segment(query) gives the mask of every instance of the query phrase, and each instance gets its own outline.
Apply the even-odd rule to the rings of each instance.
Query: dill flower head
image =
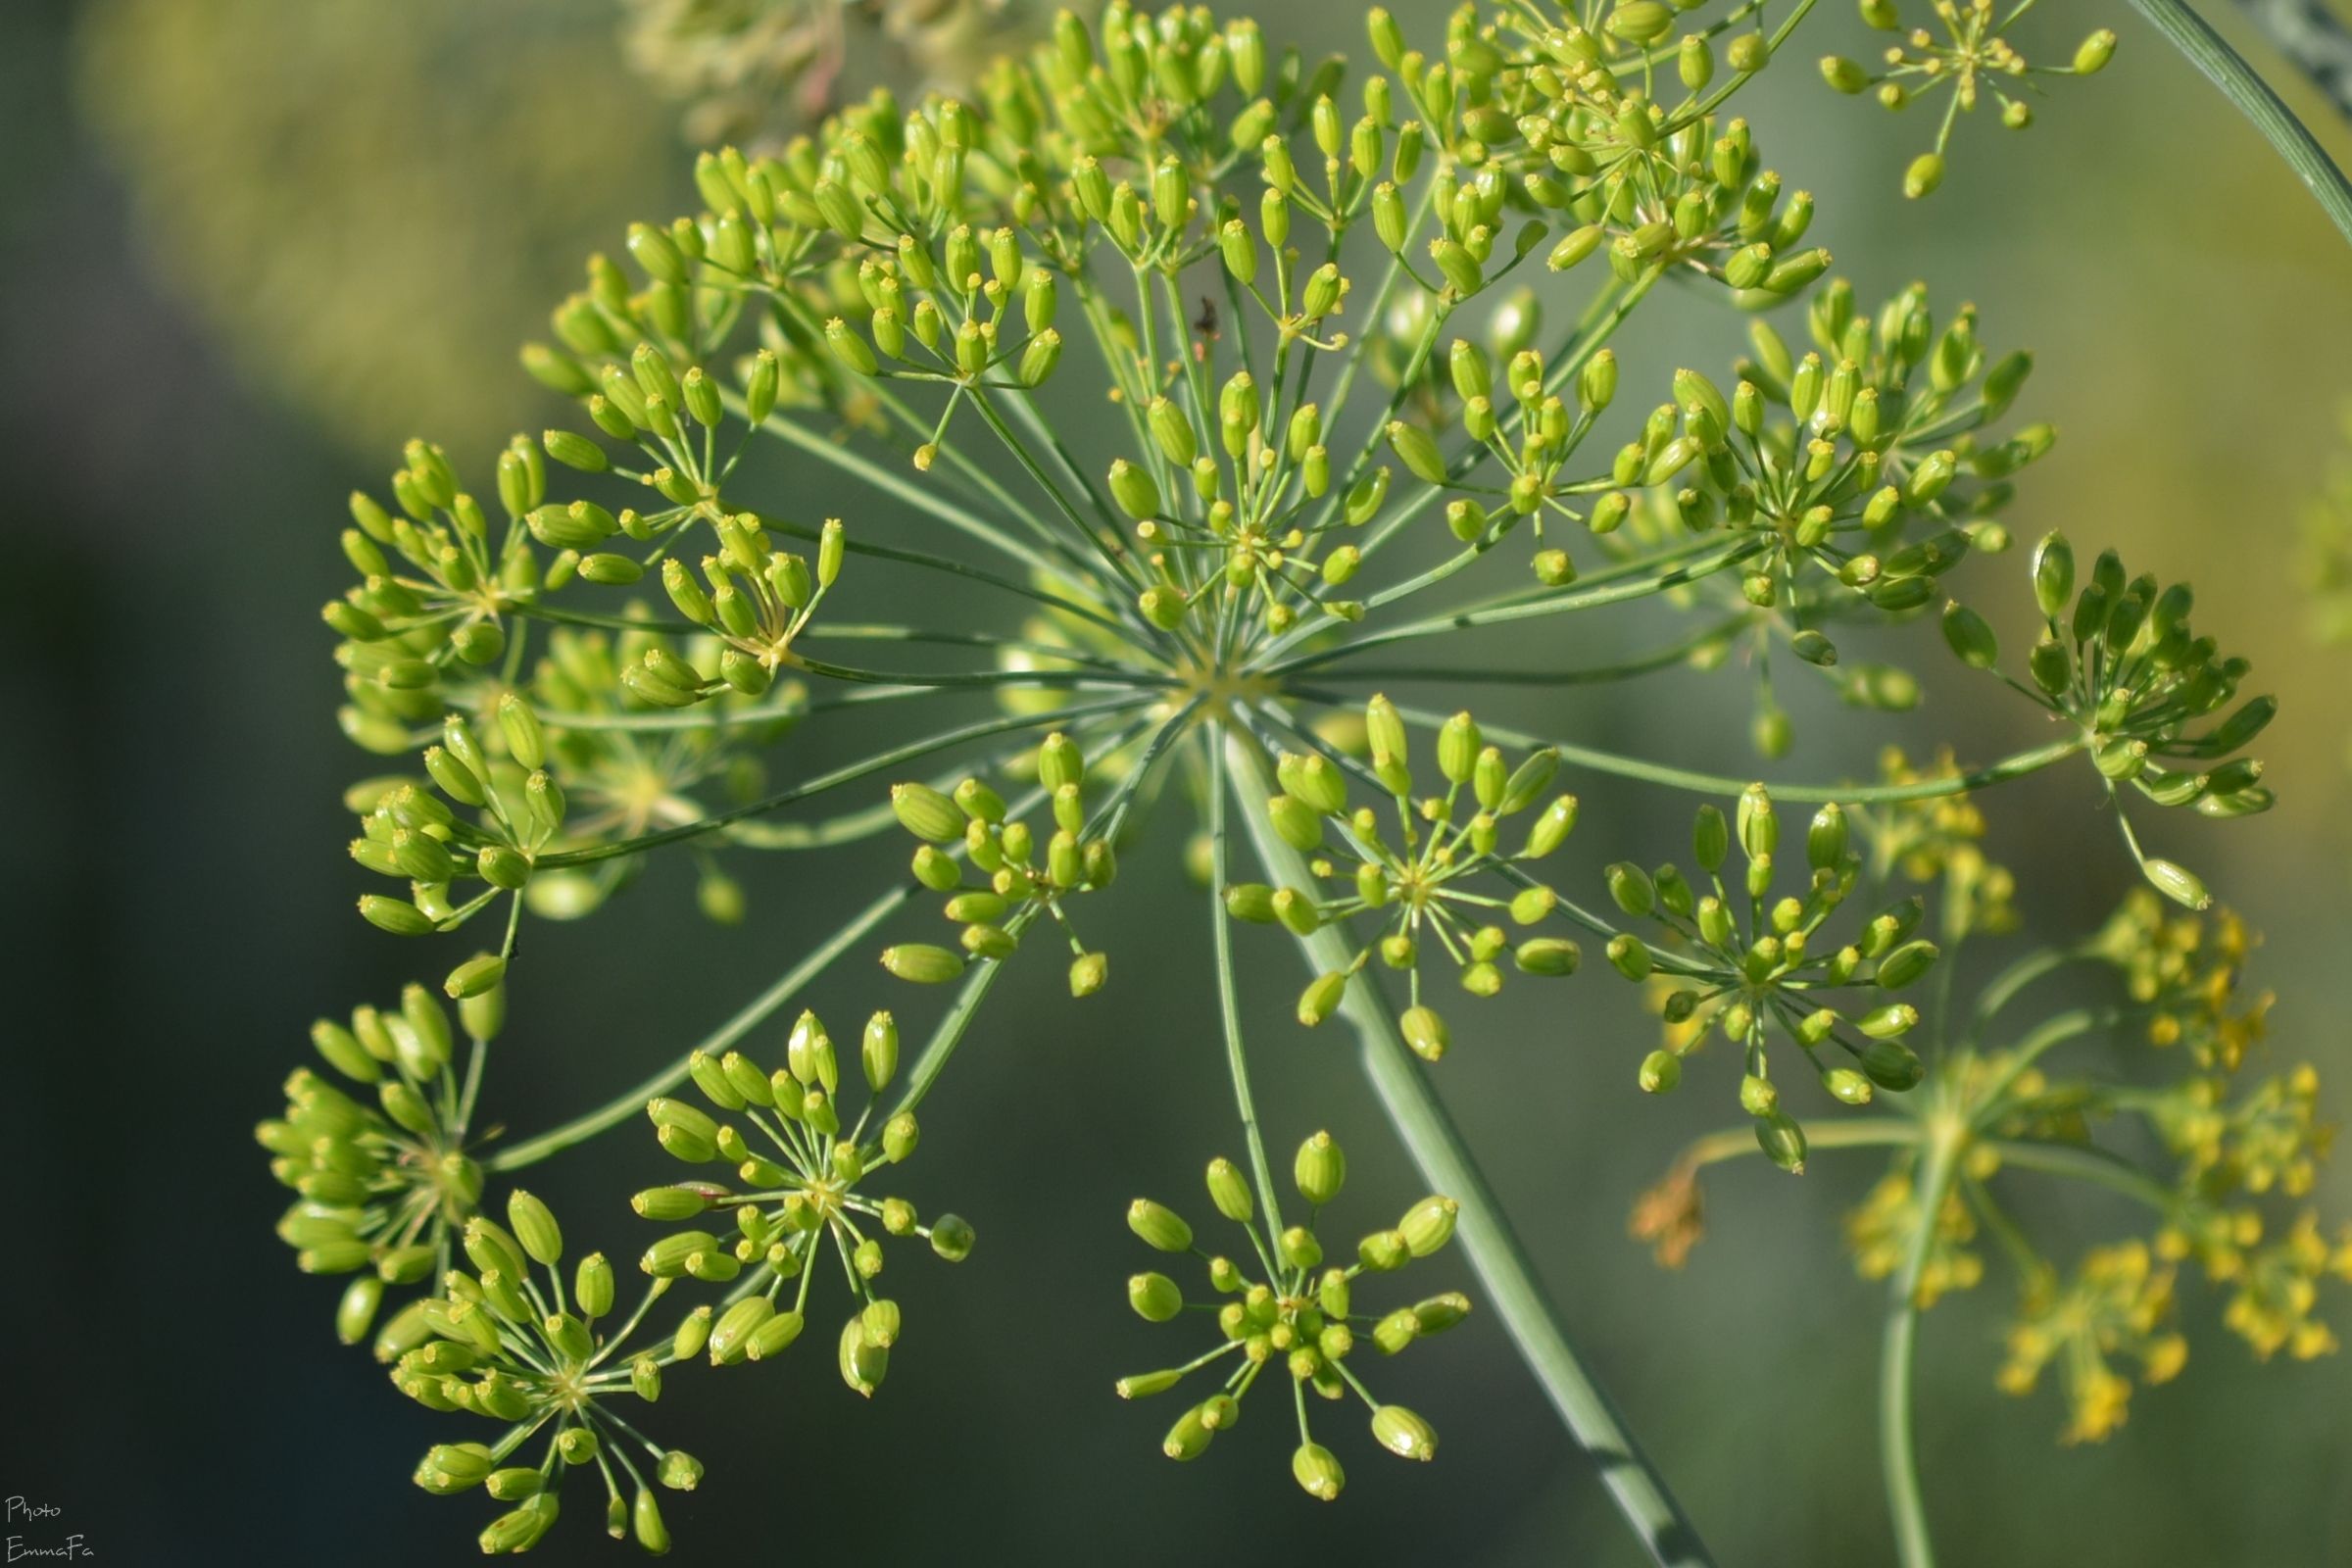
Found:
[[[835,1368],[858,1395],[883,1382],[905,1324],[883,1284],[894,1239],[955,1260],[974,1244],[875,1184],[912,1151],[994,987],[1042,947],[1090,1016],[1120,974],[1095,914],[1157,837],[1205,894],[1217,1053],[1241,1123],[1241,1154],[1208,1170],[1209,1196],[1246,1240],[1231,1256],[1204,1252],[1206,1295],[1155,1269],[1129,1281],[1133,1310],[1155,1324],[1213,1309],[1218,1337],[1190,1359],[1121,1381],[1137,1398],[1211,1373],[1162,1447],[1202,1453],[1270,1366],[1291,1386],[1294,1480],[1335,1498],[1346,1475],[1307,1412],[1359,1398],[1377,1444],[1427,1459],[1433,1427],[1370,1392],[1366,1355],[1396,1353],[1470,1309],[1453,1292],[1360,1310],[1354,1297],[1459,1235],[1557,1405],[1648,1540],[1689,1533],[1542,1301],[1544,1292],[1428,1079],[1492,1057],[1467,1003],[1538,980],[1573,996],[1587,953],[1656,1000],[1669,1041],[1629,1075],[1650,1094],[1679,1084],[1687,1057],[1719,1034],[1739,1054],[1742,1125],[1679,1161],[1636,1228],[1678,1261],[1700,1236],[1699,1169],[1759,1151],[1791,1173],[1817,1152],[1878,1146],[1894,1153],[1851,1236],[1902,1328],[1982,1257],[2033,1252],[1991,1192],[2014,1175],[2104,1176],[2160,1210],[2162,1224],[2230,1237],[2211,1264],[2295,1295],[2235,1216],[2305,1174],[2302,1099],[2185,1090],[2141,1098],[2045,1058],[2068,1039],[2171,1014],[2188,1066],[2241,1054],[2259,1032],[2176,937],[2062,949],[1953,1006],[1950,947],[2013,924],[2015,883],[1983,858],[1981,803],[1995,786],[2087,753],[2111,788],[2231,817],[2270,802],[2257,765],[2233,755],[2268,721],[2267,699],[2220,716],[2248,671],[2189,629],[2186,590],[2130,578],[2111,555],[2080,583],[2054,535],[2034,556],[2045,636],[2017,683],[2060,738],[1994,762],[1890,761],[1878,780],[1765,785],[1475,717],[1469,688],[1632,681],[1676,666],[1755,672],[1753,743],[1787,757],[1794,729],[1772,682],[1792,672],[1884,713],[1917,705],[1900,665],[1848,657],[1937,615],[1950,650],[1979,668],[1997,663],[1990,624],[1953,598],[1972,558],[2008,544],[1999,514],[2055,437],[2007,419],[2032,362],[1981,342],[1976,311],[1932,306],[1918,285],[1873,308],[1809,244],[1813,197],[1771,167],[1729,106],[1803,13],[1687,22],[1674,7],[1633,0],[1601,13],[1462,6],[1424,50],[1384,10],[1365,18],[1377,71],[1281,48],[1250,20],[1110,3],[1093,25],[1065,12],[1033,48],[982,67],[965,95],[876,90],[783,140],[719,147],[697,157],[692,207],[632,224],[551,314],[522,367],[572,409],[477,474],[426,440],[351,503],[348,589],[326,608],[351,739],[392,770],[354,794],[360,914],[437,953],[462,940],[442,991],[466,1004],[528,993],[525,925],[645,907],[638,874],[666,851],[698,864],[696,903],[713,920],[749,917],[732,866],[762,853],[811,858],[802,893],[840,927],[607,1104],[547,1131],[464,1154],[478,1051],[438,1136],[488,1175],[502,1176],[644,1113],[688,1179],[638,1192],[649,1302],[710,1287],[664,1344],[627,1351],[520,1258],[553,1270],[561,1241],[529,1208],[450,1210],[431,1292],[377,1336],[407,1389],[512,1423],[507,1438],[435,1450],[428,1485],[506,1489],[492,1549],[520,1549],[552,1521],[557,1467],[639,1452],[668,1466],[613,1410],[663,1367],[780,1355],[804,1331],[816,1273],[844,1278]],[[1327,1136],[1298,1150],[1286,1224],[1252,1085],[1238,928],[1297,947],[1308,981],[1282,1011],[1308,1029],[1344,1020],[1432,1198],[1327,1256],[1348,1161]],[[2157,1370],[2162,1309],[2182,1260],[2095,1253],[2079,1285],[2033,1283],[2017,1365],[2133,1353]],[[1625,857],[1588,885],[1550,868],[1585,822],[1580,772],[1699,796],[1684,862]],[[1695,292],[1750,317],[1749,354],[1718,374],[1620,364],[1617,329],[1646,304]],[[2109,1018],[2003,1010],[2041,971],[2099,955],[2156,977]],[[1559,616],[1643,609],[1677,628],[1580,669],[1529,658],[1517,641]],[[346,1157],[348,1110],[304,1087],[273,1144],[297,1185]],[[809,1003],[813,988],[890,986],[852,1070]],[[2133,1114],[2173,1131],[2163,1171],[2124,1170],[2093,1143],[2101,1120]],[[832,6],[648,9],[683,26],[839,20]],[[607,1470],[608,1509],[650,1546],[665,1539],[641,1475]],[[1197,1251],[1174,1209],[1138,1200],[1133,1234],[1158,1252]],[[858,847],[912,839],[904,870],[846,894]],[[840,760],[821,728],[862,715],[887,738]],[[2201,884],[2130,850],[2156,888],[2201,906]],[[2078,1396],[2084,1436],[2120,1411],[2111,1382]],[[504,1458],[551,1429],[536,1491]],[[778,1066],[744,1043],[795,1011]],[[1823,1098],[1783,1098],[1800,1057]],[[924,1042],[900,1071],[900,1012]],[[781,54],[797,82],[833,62]]]

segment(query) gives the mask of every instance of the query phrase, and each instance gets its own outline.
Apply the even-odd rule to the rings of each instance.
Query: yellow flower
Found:
[[[1857,1271],[1866,1279],[1881,1279],[1892,1275],[1908,1254],[1922,1223],[1921,1206],[1909,1174],[1898,1171],[1884,1177],[1845,1221],[1846,1240],[1854,1252]],[[1976,1233],[1976,1222],[1959,1192],[1947,1192],[1915,1296],[1920,1308],[1932,1307],[1947,1291],[1971,1289],[1983,1280],[1983,1258],[1965,1249]]]
[[[2320,1232],[2316,1214],[2306,1211],[2284,1238],[2250,1254],[2223,1317],[2227,1326],[2248,1342],[2258,1358],[2266,1360],[2284,1348],[2296,1359],[2311,1359],[2333,1351],[2338,1344],[2329,1328],[2312,1315],[2317,1305],[2319,1280],[2328,1272],[2352,1281],[2352,1231],[2332,1250]]]
[[[2180,1335],[2164,1327],[2174,1300],[2175,1270],[2159,1264],[2147,1245],[2136,1241],[2094,1250],[2084,1257],[2074,1281],[2061,1291],[2054,1276],[2044,1272],[2030,1285],[2021,1319],[2007,1334],[2008,1357],[1996,1379],[2003,1391],[2022,1396],[2035,1389],[2044,1366],[2057,1362],[2070,1410],[2061,1441],[2072,1444],[2102,1441],[2126,1420],[2132,1382],[2115,1369],[2111,1358],[2128,1356],[2138,1362],[2141,1380],[2155,1386],[2177,1375],[2186,1359],[2186,1344]]]
[[[1861,820],[1872,835],[1876,859],[1915,882],[1943,881],[1946,935],[2000,933],[2016,929],[2013,875],[1984,857],[1979,844],[1985,830],[1984,815],[1965,793],[1887,805]],[[1922,768],[1911,763],[1899,748],[1889,747],[1881,754],[1881,774],[1888,784],[1903,785],[1958,776],[1959,769],[1950,748],[1939,749],[1933,765]]]

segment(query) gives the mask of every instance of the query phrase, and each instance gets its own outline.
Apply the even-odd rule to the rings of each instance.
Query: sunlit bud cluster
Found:
[[[974,1246],[972,1227],[952,1213],[922,1224],[913,1205],[900,1198],[868,1196],[873,1174],[912,1155],[920,1134],[912,1112],[901,1109],[876,1125],[880,1097],[897,1075],[899,1034],[892,1014],[878,1011],[867,1021],[858,1046],[857,1075],[867,1086],[867,1102],[854,1122],[843,1119],[840,1055],[821,1019],[805,1010],[790,1030],[783,1065],[770,1072],[740,1052],[694,1054],[689,1076],[716,1116],[686,1100],[659,1096],[645,1107],[663,1151],[686,1163],[732,1165],[733,1180],[696,1180],[645,1189],[632,1204],[647,1219],[678,1226],[646,1249],[639,1267],[659,1282],[684,1277],[737,1287],[709,1322],[705,1348],[714,1366],[778,1355],[803,1333],[812,1280],[834,1254],[855,1299],[838,1345],[841,1376],[852,1389],[870,1397],[882,1381],[901,1327],[899,1306],[876,1286],[885,1266],[884,1237],[925,1240],[940,1257],[959,1262]]]
[[[2175,1271],[2154,1261],[2145,1243],[2133,1242],[2091,1250],[2071,1281],[2045,1275],[2030,1285],[2024,1316],[2009,1332],[1999,1383],[2006,1392],[2021,1395],[2033,1392],[2046,1367],[2056,1364],[2070,1415],[2063,1434],[2068,1443],[2099,1442],[2126,1420],[2133,1381],[2116,1368],[2119,1358],[2135,1362],[2139,1379],[2153,1385],[2169,1381],[2184,1365],[2187,1342],[2169,1326],[2174,1300]]]
[[[271,1154],[270,1174],[298,1196],[277,1226],[304,1272],[352,1276],[336,1312],[336,1336],[347,1345],[367,1339],[388,1292],[428,1282],[447,1255],[450,1242],[480,1200],[484,1173],[466,1146],[471,1103],[451,1069],[457,1043],[448,1009],[422,986],[411,985],[396,1009],[356,1008],[347,1024],[320,1018],[311,1032],[318,1054],[350,1090],[306,1067],[287,1079],[285,1112],[256,1128],[256,1140]],[[476,1053],[499,1031],[504,996],[495,988],[471,996],[460,1005],[459,1025]]]
[[[1305,855],[1319,886],[1302,888],[1238,883],[1225,891],[1226,907],[1237,919],[1284,926],[1302,939],[1329,925],[1355,932],[1376,920],[1383,934],[1308,984],[1297,1007],[1302,1025],[1324,1023],[1372,962],[1405,974],[1410,1002],[1401,1021],[1405,1040],[1425,1058],[1436,1060],[1448,1050],[1451,1030],[1424,988],[1425,965],[1440,960],[1454,967],[1460,988],[1475,998],[1498,993],[1509,970],[1541,978],[1573,975],[1582,958],[1576,942],[1544,929],[1562,908],[1557,893],[1526,869],[1557,849],[1577,821],[1576,798],[1551,792],[1558,754],[1542,750],[1514,763],[1484,739],[1467,711],[1446,722],[1437,736],[1431,793],[1417,793],[1403,719],[1387,698],[1375,696],[1366,709],[1370,775],[1390,808],[1348,807],[1350,763],[1320,752],[1280,755],[1275,763],[1282,792],[1267,801],[1267,818],[1282,840]]]
[[[1346,1156],[1329,1133],[1318,1133],[1301,1144],[1293,1162],[1294,1183],[1307,1209],[1305,1223],[1284,1227],[1269,1189],[1253,1200],[1250,1178],[1227,1158],[1210,1161],[1205,1180],[1213,1207],[1245,1235],[1250,1253],[1240,1260],[1202,1250],[1188,1221],[1170,1207],[1139,1198],[1128,1211],[1128,1226],[1139,1239],[1164,1254],[1191,1253],[1205,1260],[1208,1295],[1189,1301],[1181,1284],[1160,1271],[1140,1272],[1128,1281],[1129,1305],[1149,1323],[1175,1321],[1192,1305],[1214,1311],[1222,1343],[1187,1363],[1118,1380],[1121,1397],[1136,1398],[1165,1393],[1199,1372],[1220,1381],[1218,1391],[1180,1414],[1161,1445],[1168,1457],[1191,1461],[1240,1419],[1242,1402],[1268,1369],[1300,1391],[1294,1400],[1300,1440],[1293,1460],[1294,1478],[1312,1497],[1336,1499],[1347,1480],[1340,1459],[1312,1437],[1305,1392],[1327,1401],[1361,1400],[1377,1445],[1399,1457],[1434,1459],[1438,1439],[1428,1422],[1407,1408],[1378,1400],[1355,1370],[1368,1358],[1395,1355],[1419,1339],[1451,1328],[1471,1311],[1468,1298],[1451,1292],[1384,1312],[1359,1311],[1352,1293],[1363,1276],[1390,1273],[1441,1250],[1452,1236],[1458,1205],[1434,1195],[1412,1205],[1393,1228],[1362,1237],[1351,1262],[1327,1257],[1313,1225],[1321,1209],[1339,1196],[1347,1174]]]
[[[1611,939],[1606,953],[1611,965],[1630,980],[1665,977],[1662,1011],[1670,1028],[1669,1045],[1649,1054],[1639,1069],[1642,1089],[1668,1093],[1680,1082],[1683,1058],[1716,1031],[1743,1054],[1740,1100],[1765,1152],[1784,1169],[1802,1171],[1807,1140],[1771,1074],[1768,1042],[1777,1037],[1797,1047],[1831,1098],[1847,1105],[1867,1104],[1878,1090],[1905,1091],[1919,1083],[1925,1068],[1904,1038],[1920,1020],[1918,1008],[1896,997],[1925,977],[1937,961],[1937,946],[1916,935],[1925,912],[1922,900],[1899,900],[1869,918],[1852,940],[1834,948],[1824,928],[1856,887],[1861,865],[1841,807],[1828,804],[1815,813],[1789,858],[1801,855],[1808,873],[1802,895],[1772,896],[1782,846],[1779,816],[1764,787],[1753,786],[1740,798],[1736,824],[1712,806],[1700,808],[1693,831],[1694,878],[1669,862],[1650,873],[1628,861],[1612,864],[1604,875],[1611,898],[1627,916],[1655,922],[1664,935],[1655,945],[1628,930]],[[1742,868],[1728,882],[1725,873],[1736,838]]]
[[[1086,764],[1081,748],[1069,735],[1056,731],[1037,752],[1038,787],[1050,803],[1054,827],[1046,837],[1009,810],[1004,798],[981,778],[967,777],[947,792],[916,781],[893,785],[890,803],[898,820],[919,842],[911,868],[920,885],[941,897],[944,916],[960,927],[956,948],[920,943],[900,943],[883,952],[882,964],[901,980],[934,985],[956,979],[970,961],[1002,961],[1017,952],[1022,934],[1040,915],[1052,919],[1070,949],[1069,988],[1073,997],[1091,996],[1108,981],[1108,957],[1084,946],[1066,908],[1072,897],[1108,887],[1116,875],[1116,856],[1099,818],[1090,818],[1085,799]]]
[[[2160,807],[2191,807],[2207,817],[2230,818],[2267,810],[2275,801],[2258,760],[2236,755],[2268,726],[2277,711],[2276,700],[2262,695],[2231,707],[2251,664],[2245,659],[2220,657],[2215,638],[2195,635],[2188,619],[2194,596],[2186,582],[2163,588],[2152,574],[2130,579],[2115,551],[2104,552],[2078,586],[2074,553],[2064,536],[2052,532],[2036,548],[2032,565],[2033,589],[2045,625],[2028,660],[2031,687],[2012,682],[2076,729],[2112,796],[2125,784]],[[2152,886],[2178,903],[2200,909],[2210,901],[2201,879],[2175,862],[2144,854],[2128,819],[2119,808],[2118,826]],[[1974,667],[1993,668],[1998,652],[1991,628],[1975,612],[1953,605],[1945,611],[1945,635],[1957,657]]]
[[[507,1228],[477,1214],[466,1227],[463,1251],[471,1271],[452,1270],[443,1277],[441,1294],[414,1304],[390,1329],[394,1386],[433,1412],[468,1411],[505,1427],[495,1442],[441,1443],[428,1449],[415,1472],[415,1484],[440,1496],[480,1489],[497,1502],[514,1504],[482,1530],[478,1544],[488,1554],[521,1553],[538,1544],[557,1520],[560,1494],[569,1471],[593,1468],[605,1484],[607,1529],[659,1555],[670,1548],[656,1488],[691,1492],[704,1474],[699,1460],[647,1439],[616,1407],[624,1396],[650,1403],[660,1396],[663,1367],[688,1356],[699,1314],[666,1345],[654,1338],[630,1349],[649,1310],[672,1282],[655,1279],[627,1317],[615,1322],[616,1272],[601,1252],[588,1254],[564,1271],[563,1233],[549,1208],[519,1190],[510,1197]],[[524,1446],[544,1437],[536,1462],[527,1462]]]
[[[1875,69],[1838,55],[1825,56],[1819,64],[1822,77],[1835,91],[1848,95],[1870,94],[1881,107],[1895,112],[1948,90],[1931,150],[1912,159],[1901,181],[1904,195],[1915,200],[1933,192],[1943,180],[1948,144],[1959,116],[1974,112],[1988,95],[2004,128],[2023,129],[2033,122],[2032,97],[2039,94],[2034,77],[2089,75],[2104,68],[2116,50],[2117,34],[2103,27],[2084,36],[2064,65],[2031,65],[2004,34],[2029,7],[2000,8],[1994,0],[1935,0],[1931,8],[1941,31],[1904,24],[1897,0],[1860,0],[1861,19],[1871,27],[1891,36]]]

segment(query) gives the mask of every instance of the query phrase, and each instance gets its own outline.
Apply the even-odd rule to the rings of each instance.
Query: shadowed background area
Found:
[[[341,588],[343,498],[423,432],[477,473],[506,434],[563,416],[513,359],[591,249],[692,202],[679,113],[628,69],[617,12],[593,3],[366,5],[347,0],[20,0],[0,10],[0,409],[10,441],[0,593],[0,871],[10,906],[0,1493],[51,1503],[110,1562],[456,1561],[488,1511],[407,1484],[418,1452],[452,1434],[329,1333],[335,1285],[298,1276],[270,1229],[282,1200],[250,1137],[318,1015],[395,996],[416,959],[355,919],[342,787],[377,767],[335,733],[336,674],[315,608]],[[981,1246],[958,1270],[912,1256],[891,1276],[911,1329],[874,1406],[845,1391],[821,1343],[776,1366],[672,1379],[658,1428],[710,1462],[706,1486],[664,1504],[687,1562],[746,1551],[877,1562],[1232,1559],[1632,1564],[1639,1554],[1490,1315],[1384,1369],[1383,1388],[1444,1434],[1440,1463],[1391,1465],[1348,1430],[1348,1496],[1325,1508],[1290,1482],[1286,1421],[1266,1407],[1195,1466],[1158,1456],[1168,1407],[1122,1407],[1111,1380],[1169,1360],[1168,1341],[1121,1304],[1140,1252],[1118,1216],[1138,1191],[1195,1200],[1202,1160],[1238,1149],[1216,1035],[1201,901],[1183,876],[1175,800],[1093,920],[1118,971],[1105,997],[1073,1008],[1054,965],[1015,966],[926,1114],[906,1196],[974,1220]],[[2008,519],[2022,541],[2050,526],[2198,590],[2198,616],[2284,706],[2262,746],[2280,808],[2232,825],[2144,811],[2152,850],[2186,861],[2268,936],[2257,978],[2280,993],[2266,1064],[2316,1060],[2331,1110],[2352,1106],[2346,745],[2352,655],[2311,642],[2294,519],[2334,455],[2352,366],[2352,254],[2253,132],[2123,7],[2094,2],[2051,21],[2053,38],[2112,24],[2124,45],[2108,74],[2059,86],[2024,136],[1967,122],[1942,192],[1907,205],[1897,182],[1930,127],[1829,94],[1800,59],[1742,100],[1770,163],[1821,200],[1816,234],[1870,300],[1922,276],[1939,305],[1976,300],[1988,345],[2037,353],[2022,410],[2063,432]],[[1873,1383],[1882,1286],[1856,1278],[1838,1229],[1878,1161],[1824,1153],[1800,1181],[1740,1161],[1709,1183],[1709,1237],[1678,1274],[1625,1237],[1628,1206],[1690,1136],[1736,1118],[1720,1048],[1673,1100],[1639,1097],[1633,1069],[1656,1026],[1606,969],[1459,1012],[1442,1082],[1585,1348],[1725,1564],[1879,1565],[1890,1551],[1877,1479]],[[2183,1289],[2191,1360],[2102,1447],[2061,1448],[2056,1394],[2016,1401],[1993,1389],[2008,1274],[1927,1315],[1919,1398],[1928,1500],[1948,1562],[2302,1564],[2352,1561],[2352,1357],[2255,1365],[2201,1284]],[[730,1011],[903,863],[894,842],[746,868],[751,918],[723,931],[694,917],[691,868],[660,863],[601,920],[531,929],[530,992],[502,1047],[487,1118],[526,1131],[605,1100]],[[1352,1154],[1344,1224],[1370,1226],[1419,1195],[1340,1038],[1292,1027],[1297,959],[1267,935],[1242,947],[1262,1102],[1278,1149],[1328,1125]],[[1986,798],[1993,858],[2015,868],[2033,931],[2059,937],[2093,925],[2133,880],[2085,768],[2065,767]],[[1924,625],[1898,647],[1928,684],[1921,711],[1886,721],[1803,692],[1788,776],[1865,775],[1886,740],[1984,759],[2037,742],[2034,715],[1953,663]],[[1744,684],[1675,671],[1616,690],[1500,694],[1481,711],[1645,758],[1748,769]],[[618,1198],[676,1170],[638,1125],[532,1173],[579,1249],[632,1258],[647,1235]],[[1583,778],[1577,871],[1678,853],[1692,801]],[[1630,389],[1740,353],[1742,321],[1696,298],[1644,315],[1617,345]],[[1518,663],[1649,645],[1632,617],[1480,646]],[[1348,8],[1274,0],[1258,11],[1270,40],[1362,52]],[[2139,1223],[2120,1203],[2021,1215],[2060,1257]],[[2014,635],[2026,605],[2021,553],[1968,564],[1955,582]],[[871,517],[872,498],[770,456],[768,471],[805,516]],[[1801,54],[1869,52],[1872,37],[1838,5],[1800,33]],[[871,751],[882,731],[845,725],[811,736],[781,771]],[[878,990],[856,965],[812,997],[841,1034]],[[587,1517],[566,1517],[540,1560],[614,1560]],[[994,610],[944,597],[899,612],[977,625]],[[2352,1168],[2322,1175],[2322,1211],[2352,1212]],[[1419,1267],[1417,1286],[1472,1289],[1464,1260]],[[2290,88],[2339,157],[2352,136]],[[1417,38],[1438,35],[1436,8],[1396,6]]]

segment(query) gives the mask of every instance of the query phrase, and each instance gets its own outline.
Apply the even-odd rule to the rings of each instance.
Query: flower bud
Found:
[[[1237,1223],[1247,1224],[1253,1216],[1253,1202],[1246,1178],[1233,1161],[1220,1157],[1211,1161],[1207,1167],[1206,1182],[1212,1202],[1222,1216]]]
[[[1155,1271],[1132,1275],[1127,1285],[1129,1305],[1147,1321],[1156,1323],[1168,1321],[1183,1311],[1184,1299],[1182,1291],[1172,1279]]]
[[[1294,1179],[1300,1194],[1311,1205],[1321,1206],[1335,1200],[1345,1184],[1347,1168],[1344,1152],[1328,1132],[1319,1132],[1302,1143],[1295,1158]]]
[[[1423,1200],[1406,1212],[1396,1227],[1412,1256],[1419,1257],[1428,1255],[1443,1248],[1452,1235],[1460,1205],[1448,1198],[1433,1196]]]
[[[1328,1449],[1317,1444],[1305,1442],[1294,1453],[1293,1472],[1300,1487],[1317,1499],[1328,1501],[1336,1498],[1345,1485],[1345,1475],[1339,1461]],[[1642,0],[1653,4],[1656,0]]]
[[[1161,1251],[1182,1252],[1192,1249],[1193,1235],[1190,1226],[1173,1210],[1145,1199],[1138,1199],[1131,1204],[1127,1217],[1129,1228],[1147,1244]]]

